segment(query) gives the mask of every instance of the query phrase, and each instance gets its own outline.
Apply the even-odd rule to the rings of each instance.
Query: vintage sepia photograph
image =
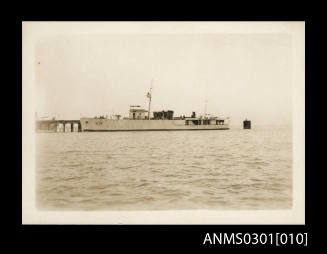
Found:
[[[23,185],[23,223],[46,224],[120,224],[156,224],[205,223],[304,224],[304,214],[304,22],[23,22],[23,163],[22,167]]]

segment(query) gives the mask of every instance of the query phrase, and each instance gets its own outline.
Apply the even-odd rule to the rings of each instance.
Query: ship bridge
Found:
[[[133,120],[137,119],[141,120],[142,118],[142,120],[147,119],[146,113],[148,112],[148,111],[141,108],[139,107],[141,106],[130,106],[129,113],[129,119],[135,119]]]

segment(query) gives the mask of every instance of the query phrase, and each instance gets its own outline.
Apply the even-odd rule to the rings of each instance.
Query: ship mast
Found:
[[[151,85],[150,90],[147,94],[148,99],[149,97],[148,112],[148,120],[150,120],[150,114],[151,102],[152,94],[152,90],[153,78],[151,81]]]
[[[206,97],[205,99],[204,112],[204,119],[206,119],[207,113],[207,105],[208,101]]]

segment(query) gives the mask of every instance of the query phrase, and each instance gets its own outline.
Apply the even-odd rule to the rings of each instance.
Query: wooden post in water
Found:
[[[251,129],[251,121],[246,119],[246,120],[243,121],[243,129]]]

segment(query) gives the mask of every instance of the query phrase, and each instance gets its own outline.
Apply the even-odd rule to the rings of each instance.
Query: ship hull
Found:
[[[216,124],[215,120],[211,121],[210,124],[202,124],[194,125],[192,121],[188,121],[186,124],[186,120],[130,120],[128,119],[120,120],[104,119],[96,118],[80,118],[81,123],[82,131],[96,132],[115,131],[172,131],[201,130],[228,130],[229,128],[228,124]]]

